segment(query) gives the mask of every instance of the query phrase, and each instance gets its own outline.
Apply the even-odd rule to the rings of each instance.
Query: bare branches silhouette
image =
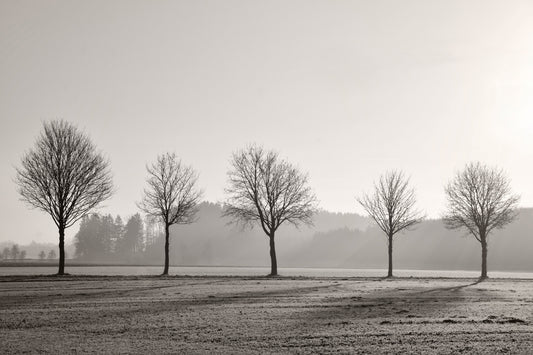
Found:
[[[488,236],[491,231],[502,228],[513,220],[517,215],[517,207],[520,196],[512,194],[509,180],[502,170],[479,163],[469,163],[462,171],[458,172],[454,178],[445,188],[447,199],[447,210],[443,218],[446,227],[450,229],[465,228],[481,245],[482,251],[481,279],[487,278],[487,266]]]
[[[393,277],[392,255],[393,249],[393,237],[400,232],[414,226],[419,223],[424,219],[424,215],[415,209],[416,199],[414,189],[409,187],[409,179],[405,177],[403,173],[398,171],[391,171],[381,176],[379,182],[374,185],[374,192],[371,194],[365,194],[357,200],[376,223],[381,230],[386,234],[388,245],[388,272],[387,277]]]
[[[175,153],[166,153],[158,156],[155,162],[147,167],[148,176],[147,180],[148,188],[144,189],[144,194],[142,199],[138,206],[144,213],[157,219],[163,223],[165,228],[165,262],[163,275],[167,275],[169,268],[169,229],[172,224],[188,224],[194,222],[197,211],[197,206],[201,199],[202,193],[197,187],[198,174],[194,171],[192,167],[184,165],[177,157]]]
[[[231,160],[231,169],[228,173],[229,186],[226,190],[228,197],[223,214],[246,227],[258,222],[269,239],[271,263],[271,276],[277,275],[277,260],[275,248],[275,232],[285,222],[298,226],[302,224],[312,225],[312,218],[317,210],[317,200],[308,184],[308,176],[286,161],[279,158],[278,154],[273,151],[267,151],[259,146],[253,145],[234,153]]]
[[[73,125],[65,121],[53,121],[43,124],[43,130],[32,149],[22,157],[21,167],[17,169],[17,175],[16,180],[22,200],[31,206],[47,213],[51,216],[59,231],[59,264],[58,275],[64,274],[65,253],[64,248],[64,239],[65,229],[71,226],[103,201],[110,197],[113,192],[112,178],[109,169],[109,164],[101,154],[97,153],[94,145],[88,136],[81,132]]]

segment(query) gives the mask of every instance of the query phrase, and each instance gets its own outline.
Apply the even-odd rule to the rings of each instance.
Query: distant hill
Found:
[[[398,236],[395,242],[394,255],[395,267],[406,269],[441,269],[474,270],[480,269],[481,259],[481,252],[479,243],[471,236],[462,231],[451,231],[445,228],[441,220],[429,220],[419,225],[417,229]],[[488,262],[489,270],[514,271],[533,271],[533,209],[521,209],[517,219],[503,230],[494,231],[489,237],[489,251]],[[351,255],[339,266],[352,267],[386,266],[387,258],[384,238],[375,227],[358,239],[357,247]],[[348,248],[348,244],[343,247]]]
[[[480,269],[480,245],[473,237],[461,231],[452,231],[445,228],[441,220],[429,220],[422,223],[415,229],[399,235],[395,238],[393,263],[395,268],[408,269],[474,270]],[[288,261],[296,266],[305,263],[309,266],[355,268],[386,268],[387,264],[386,238],[375,226],[364,231],[343,229],[317,234],[298,250],[292,252]],[[488,259],[489,271],[533,271],[533,209],[521,209],[517,219],[505,229],[494,232],[489,238],[489,254]]]
[[[269,261],[267,238],[259,226],[249,229],[244,229],[240,226],[229,224],[229,220],[222,217],[222,205],[205,202],[200,205],[197,223],[186,225],[179,225],[171,227],[171,260],[174,264],[187,265],[235,265],[250,266],[267,265]],[[303,226],[299,228],[289,225],[284,225],[278,230],[276,239],[277,249],[280,254],[289,250],[298,250],[302,245],[306,245],[318,231],[324,233],[340,227],[361,230],[366,230],[370,224],[369,219],[356,214],[340,213],[332,213],[321,210],[315,217],[313,227]],[[160,258],[162,247],[154,250],[154,257]]]
[[[355,214],[346,213],[341,214],[322,211],[316,216],[314,227],[297,229],[291,226],[282,226],[277,235],[276,241],[279,267],[332,267],[355,268],[387,268],[386,240],[383,234],[368,218]],[[178,265],[218,265],[269,266],[268,243],[267,238],[259,228],[244,230],[231,226],[221,216],[221,206],[215,204],[203,203],[200,210],[198,223],[184,226],[176,226],[171,229],[172,239],[171,243],[172,263]],[[406,269],[440,269],[477,270],[480,266],[480,247],[477,241],[463,232],[446,230],[441,220],[426,220],[415,229],[397,236],[394,245],[394,267]],[[518,218],[504,229],[496,232],[489,237],[489,270],[533,271],[533,209],[521,209]]]

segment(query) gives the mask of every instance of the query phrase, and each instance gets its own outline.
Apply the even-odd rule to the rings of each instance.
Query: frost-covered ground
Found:
[[[490,280],[476,284],[472,279],[367,279],[208,277],[20,277],[0,277],[0,353],[42,352],[56,353],[75,352],[136,353],[328,353],[332,352],[351,353],[533,353],[533,281],[519,280]]]

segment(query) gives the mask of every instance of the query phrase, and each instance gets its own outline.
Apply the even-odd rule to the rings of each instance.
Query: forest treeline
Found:
[[[120,215],[114,217],[109,214],[103,215],[93,213],[82,218],[79,229],[74,238],[75,252],[75,258],[82,260],[103,262],[114,261],[140,261],[145,250],[145,245],[149,245],[144,226],[144,222],[139,213],[132,216],[124,223]]]
[[[131,216],[124,222],[120,215],[103,214],[93,213],[82,218],[78,231],[75,235],[73,243],[75,250],[74,258],[80,261],[91,262],[138,264],[160,262],[161,256],[161,240],[163,236],[163,231],[160,224],[151,217],[143,217],[138,213]]]

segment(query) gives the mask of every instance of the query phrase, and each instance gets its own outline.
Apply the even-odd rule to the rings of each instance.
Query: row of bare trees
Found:
[[[6,247],[4,248],[2,252],[0,252],[0,260],[24,260],[26,257],[26,252],[25,250],[21,250],[18,244],[14,244],[10,247],[12,248]]]
[[[52,250],[49,250],[48,254],[43,250],[39,252],[38,256],[39,260],[43,261],[44,260],[47,258],[49,260],[53,260],[57,258],[57,256],[55,250],[51,249]],[[65,252],[65,256],[66,258],[66,254]]]
[[[53,121],[44,124],[43,131],[38,138],[34,148],[24,155],[16,179],[22,199],[31,206],[44,211],[51,216],[59,231],[59,275],[64,274],[64,231],[113,194],[113,187],[109,163],[96,149],[89,137],[66,121]],[[227,197],[223,214],[233,222],[244,227],[259,225],[268,238],[271,262],[271,276],[277,275],[277,262],[275,244],[276,231],[284,223],[296,226],[312,224],[312,219],[318,208],[318,202],[308,183],[308,176],[276,153],[254,145],[233,153],[228,178]],[[448,228],[466,228],[482,245],[482,278],[487,277],[487,237],[492,230],[502,228],[516,216],[518,197],[511,193],[508,180],[502,171],[477,163],[470,164],[449,183],[445,190],[448,200],[448,207],[444,219]],[[198,187],[198,175],[192,167],[186,165],[173,153],[166,153],[157,157],[155,162],[147,166],[147,187],[138,206],[147,216],[158,219],[164,227],[165,233],[164,253],[165,257],[164,275],[168,274],[169,262],[170,227],[175,224],[186,224],[194,222],[202,192]],[[416,199],[414,191],[409,185],[409,179],[401,172],[394,171],[384,174],[375,185],[373,193],[364,195],[357,200],[387,236],[389,261],[388,277],[392,277],[392,262],[393,240],[397,234],[414,226],[423,220],[424,214],[415,209]]]
[[[18,244],[13,244],[11,248],[5,247],[1,253],[0,251],[0,260],[22,260],[26,259],[27,254],[26,250],[21,250]],[[47,257],[49,260],[56,259],[56,253],[52,248],[47,255],[44,250],[39,252],[38,257],[40,261],[45,260]]]
[[[231,160],[231,168],[228,174],[228,187],[226,191],[228,198],[224,207],[224,216],[229,217],[232,221],[245,227],[259,224],[269,239],[271,266],[271,275],[277,275],[277,260],[275,246],[275,233],[284,222],[297,226],[301,224],[311,224],[313,215],[317,210],[317,200],[307,183],[307,176],[285,160],[280,159],[277,153],[253,145],[247,148],[234,153]],[[196,188],[198,176],[191,167],[183,165],[175,154],[167,153],[158,157],[155,163],[147,167],[149,177],[142,201],[138,204],[139,208],[148,215],[160,219],[165,228],[165,264],[163,274],[168,274],[169,264],[169,230],[171,225],[193,223],[202,192]]]
[[[58,228],[59,236],[59,275],[63,275],[65,262],[64,241],[65,229],[73,225],[110,196],[114,190],[108,161],[98,152],[88,136],[66,121],[44,122],[43,130],[34,147],[24,155],[16,179],[22,200],[31,206],[49,214]],[[225,215],[246,226],[258,221],[269,238],[272,265],[271,274],[277,276],[277,262],[275,248],[275,232],[284,223],[298,224],[303,223],[310,224],[313,215],[317,209],[317,200],[307,184],[307,176],[285,160],[280,159],[277,153],[268,151],[256,146],[234,153],[229,177],[228,198]],[[147,215],[160,220],[165,230],[165,264],[163,274],[168,274],[169,260],[170,227],[175,224],[188,224],[194,221],[202,193],[197,186],[198,175],[193,168],[182,163],[174,153],[166,153],[157,157],[155,162],[147,166],[147,187],[138,206]]]
[[[511,222],[517,215],[519,196],[512,193],[509,181],[503,171],[480,163],[470,163],[451,180],[445,187],[445,192],[447,199],[447,208],[443,218],[445,226],[450,229],[464,229],[476,239],[481,245],[481,279],[485,279],[487,275],[488,236],[493,230],[502,228]],[[383,175],[375,185],[373,193],[363,195],[358,201],[387,237],[388,251],[388,277],[393,277],[393,239],[398,233],[413,227],[424,219],[424,214],[415,209],[416,199],[414,189],[409,186],[409,180],[402,172],[392,171]]]

